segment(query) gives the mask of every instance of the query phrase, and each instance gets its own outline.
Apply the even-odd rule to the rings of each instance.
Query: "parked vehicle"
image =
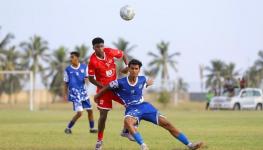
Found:
[[[263,101],[262,90],[257,88],[244,88],[246,89],[239,90],[235,90],[235,91],[231,93],[227,92],[225,93],[221,96],[217,96],[213,97],[210,103],[210,109],[231,109],[236,110],[249,109],[262,110],[263,108]]]

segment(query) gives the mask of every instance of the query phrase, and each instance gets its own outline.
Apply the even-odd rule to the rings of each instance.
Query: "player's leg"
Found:
[[[82,101],[83,110],[84,108],[87,112],[89,123],[90,129],[90,133],[97,133],[97,131],[94,127],[94,123],[95,125],[94,120],[92,107],[90,103],[90,100],[88,99],[84,101]]]
[[[158,122],[159,126],[163,127],[165,129],[170,132],[170,134],[176,138],[181,142],[186,145],[189,149],[194,150],[195,150],[201,147],[204,144],[201,142],[195,143],[191,143],[186,136],[171,124],[166,118],[162,116],[157,114],[158,116]]]
[[[134,126],[137,124],[138,120],[131,116],[126,116],[124,122],[125,126],[129,131],[130,133],[138,144],[140,145],[141,150],[148,150],[148,148],[146,144],[145,144],[143,139],[139,132],[138,132],[136,127]]]
[[[82,115],[83,108],[81,103],[75,102],[73,102],[73,108],[76,113],[68,124],[66,130],[65,128],[65,132],[66,134],[70,134],[72,133],[71,128],[73,127],[76,122]]]
[[[98,122],[98,133],[97,142],[95,148],[95,150],[100,150],[102,149],[103,139],[105,126],[107,118],[108,112],[110,110],[104,109],[99,109],[100,114]]]
[[[120,134],[122,137],[126,137],[127,138],[131,141],[135,141],[135,140],[131,134],[130,134],[128,130],[125,126],[125,124]],[[111,94],[112,100],[113,100],[122,105],[124,105],[123,101],[117,96],[114,92],[110,91],[110,96]]]

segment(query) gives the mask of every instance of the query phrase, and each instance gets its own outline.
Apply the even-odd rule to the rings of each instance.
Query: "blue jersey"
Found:
[[[128,77],[126,77],[110,82],[110,87],[122,100],[127,107],[129,106],[141,104],[144,101],[143,96],[143,89],[146,84],[146,77],[144,76],[138,76],[134,85],[131,85],[128,80]]]
[[[79,102],[80,101],[84,101],[88,99],[87,89],[85,83],[85,79],[88,75],[87,74],[87,65],[83,64],[78,64],[80,65],[76,68],[72,67],[74,66],[69,66],[65,69],[64,74],[64,81],[68,86],[68,100],[71,101]]]

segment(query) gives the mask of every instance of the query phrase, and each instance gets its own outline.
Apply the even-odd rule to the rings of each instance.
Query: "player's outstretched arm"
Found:
[[[109,85],[104,87],[94,96],[94,100],[97,104],[98,101],[98,98],[102,95],[107,91],[111,89]]]
[[[127,55],[123,54],[123,58],[122,56],[123,61],[126,66],[126,67],[121,70],[121,73],[126,74],[128,73],[128,59]]]
[[[88,78],[91,83],[96,86],[100,88],[104,87],[103,86],[101,83],[95,80],[94,76],[89,76]]]
[[[154,84],[154,80],[151,78],[147,80],[146,83],[146,88]]]

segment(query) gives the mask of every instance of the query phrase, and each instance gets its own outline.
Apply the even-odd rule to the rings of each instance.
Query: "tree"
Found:
[[[135,47],[136,49],[136,45],[131,45],[130,47],[130,43],[124,39],[123,38],[119,38],[117,42],[113,42],[113,45],[118,49],[123,51],[124,53],[128,58],[130,60],[132,59],[132,55],[131,57],[130,53]],[[123,62],[122,60],[118,60],[116,61],[117,67],[117,73],[120,78],[122,75],[120,71],[121,68],[123,68]]]
[[[56,96],[62,97],[64,93],[63,86],[64,88],[64,83],[63,79],[64,71],[68,64],[67,61],[67,49],[64,47],[60,47],[54,51],[51,59],[49,62],[49,64],[47,70],[48,73],[44,76],[44,80],[48,82],[47,84],[49,88],[49,91],[54,95],[53,100],[54,103]],[[51,81],[48,80],[51,79]]]
[[[217,89],[217,94],[219,94],[221,93],[221,89],[223,85],[223,80],[227,78],[228,78],[233,81],[235,85],[237,81],[236,79],[239,74],[239,71],[236,70],[235,64],[231,62],[228,64],[227,64],[220,60],[212,60],[211,63],[211,67],[207,66],[206,65],[205,70],[209,73],[205,76],[207,77],[206,84],[206,88],[211,89]],[[233,86],[235,86],[234,84]]]
[[[206,84],[206,88],[214,89],[215,88],[219,90],[218,92],[221,93],[222,83],[222,79],[224,76],[224,71],[225,63],[223,61],[219,60],[212,60],[211,63],[211,68],[210,66],[206,66],[205,69],[208,73],[206,76],[207,77]]]
[[[188,87],[189,87],[188,83],[187,83],[183,80],[184,79],[180,77],[178,80],[178,83],[177,88],[179,92],[187,92],[188,91]]]
[[[177,66],[177,62],[174,58],[175,56],[179,56],[180,54],[179,52],[175,52],[171,54],[167,53],[169,52],[169,42],[166,42],[162,41],[158,44],[157,45],[157,50],[159,51],[159,55],[152,52],[149,52],[148,55],[152,57],[152,61],[147,65],[151,68],[149,72],[153,74],[153,76],[157,76],[158,73],[161,72],[162,85],[164,85],[164,86],[168,83],[166,83],[169,79],[169,73],[168,69],[169,65],[174,71],[177,71],[176,64]]]
[[[83,63],[88,64],[89,57],[88,53],[89,49],[86,45],[82,44],[83,45],[77,46],[75,47],[75,51],[79,52],[80,54],[80,63]]]
[[[225,65],[224,72],[224,77],[230,77],[232,79],[236,79],[239,74],[239,71],[236,71],[236,65],[232,62],[230,63]]]
[[[42,76],[43,75],[45,70],[44,69],[43,62],[48,62],[49,60],[49,56],[51,56],[47,53],[48,49],[48,42],[44,40],[39,36],[35,35],[28,40],[30,41],[22,42],[20,45],[20,46],[24,51],[23,60],[22,65],[23,63],[24,68],[31,70],[33,73],[33,88],[35,91],[35,86],[36,76],[39,72]],[[43,84],[44,83],[46,82],[42,80]]]
[[[21,91],[23,84],[21,80],[24,77],[21,75],[5,74],[0,78],[2,78],[0,81],[1,84],[0,89],[0,93],[5,92],[3,93],[7,93],[9,96],[9,103],[11,103],[11,99],[12,94]],[[7,71],[20,70],[21,70],[21,66],[19,62],[20,54],[15,48],[15,46],[12,46],[12,47],[6,50],[2,50],[1,52],[3,55],[3,65],[2,69]]]

